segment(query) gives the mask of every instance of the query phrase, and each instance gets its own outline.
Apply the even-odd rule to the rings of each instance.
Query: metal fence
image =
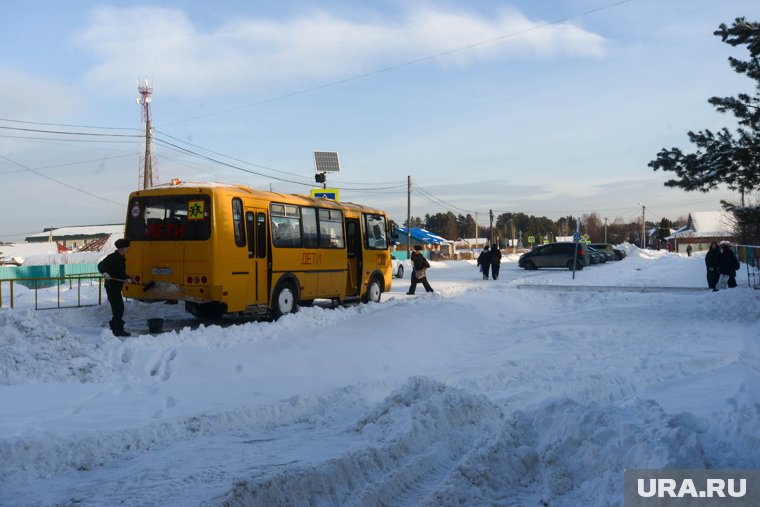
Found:
[[[748,285],[756,289],[760,289],[760,246],[742,245],[737,245],[733,248],[738,259],[746,265]]]
[[[75,308],[98,305],[102,304],[103,281],[102,274],[98,273],[83,273],[53,277],[25,278],[0,278],[0,308],[6,305],[14,309],[17,299],[16,286],[20,285],[27,289],[34,290],[34,310],[61,308]],[[56,289],[55,306],[41,306],[40,299],[40,293],[43,289],[48,297],[54,286]],[[82,293],[83,286],[97,286],[97,298],[93,293],[87,301],[83,302]],[[71,296],[70,292],[76,287],[76,305],[71,300],[69,304],[62,304],[62,286],[66,295]],[[73,296],[64,299],[73,300]]]

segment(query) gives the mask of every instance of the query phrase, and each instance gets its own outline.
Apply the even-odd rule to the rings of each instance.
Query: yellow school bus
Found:
[[[123,295],[134,299],[184,301],[187,311],[200,318],[217,318],[227,313],[246,313],[277,318],[311,304],[316,299],[329,299],[341,303],[354,301],[379,302],[382,293],[392,287],[387,218],[383,211],[351,203],[257,190],[244,186],[213,183],[174,183],[134,192],[129,197],[125,235],[131,242],[127,258],[127,272],[137,283],[124,285]]]

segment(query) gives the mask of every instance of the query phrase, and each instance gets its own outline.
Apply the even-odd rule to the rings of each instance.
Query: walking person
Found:
[[[490,260],[492,276],[494,280],[498,279],[502,254],[500,250],[496,244],[493,244],[491,248],[490,255]]]
[[[477,263],[483,275],[483,279],[485,280],[489,279],[489,271],[491,264],[491,260],[490,251],[488,246],[486,246],[477,259]]]
[[[413,271],[411,275],[411,284],[407,295],[414,295],[418,283],[422,283],[427,293],[434,292],[426,277],[426,270],[430,267],[429,263],[421,253],[422,247],[419,245],[415,245],[414,250],[411,255],[411,259],[413,266]]]
[[[720,275],[719,271],[721,254],[719,246],[716,242],[712,242],[705,257],[705,261],[707,272],[707,279],[708,287],[715,291],[719,290],[716,287]]]
[[[98,265],[98,271],[103,274],[105,281],[104,285],[109,303],[112,311],[112,318],[109,324],[114,336],[121,337],[127,337],[132,335],[125,331],[123,318],[124,312],[124,303],[121,291],[125,281],[132,282],[131,278],[126,274],[126,255],[130,245],[129,240],[124,239],[120,239],[115,242],[116,250],[104,258]]]
[[[688,245],[686,249],[687,255],[689,257],[691,256],[692,252],[692,246],[690,245]]]
[[[720,276],[716,289],[733,288],[737,286],[736,277],[736,271],[741,267],[733,251],[731,244],[727,240],[720,243],[721,249],[719,268]]]

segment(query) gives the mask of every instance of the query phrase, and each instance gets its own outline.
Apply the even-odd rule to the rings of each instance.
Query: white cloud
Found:
[[[78,105],[74,89],[37,76],[29,75],[14,69],[0,67],[0,108],[4,117],[18,119],[32,118],[37,119],[41,117],[51,119],[63,116],[75,110]]]
[[[546,21],[530,20],[515,10],[505,10],[491,18],[426,5],[406,12],[401,19],[393,21],[372,16],[360,21],[345,19],[321,10],[287,20],[255,18],[240,19],[209,29],[203,29],[181,10],[150,7],[120,9],[108,7],[93,10],[89,24],[75,38],[75,45],[95,54],[97,62],[86,77],[96,84],[112,85],[150,74],[160,85],[163,93],[190,95],[253,90],[292,81],[311,84],[331,79],[339,79],[494,39],[498,40],[460,51],[433,61],[440,65],[467,65],[478,59],[515,58],[546,58],[572,56],[599,57],[604,53],[605,42],[602,37],[569,24],[550,25],[530,30]]]

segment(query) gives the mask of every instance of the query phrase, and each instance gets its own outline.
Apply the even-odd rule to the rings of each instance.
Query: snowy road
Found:
[[[428,275],[437,294],[406,297],[408,279],[396,280],[381,304],[332,309],[311,307],[275,322],[189,328],[156,336],[134,336],[122,343],[101,328],[110,315],[107,307],[38,312],[21,309],[0,311],[0,505],[543,505],[621,505],[624,468],[758,468],[760,464],[760,293],[745,287],[713,293],[704,289],[703,258],[634,250],[625,261],[586,268],[573,279],[571,271],[522,271],[508,258],[499,281],[481,281],[473,262],[434,263]],[[148,317],[186,319],[179,306],[127,304],[128,326],[141,327]]]

